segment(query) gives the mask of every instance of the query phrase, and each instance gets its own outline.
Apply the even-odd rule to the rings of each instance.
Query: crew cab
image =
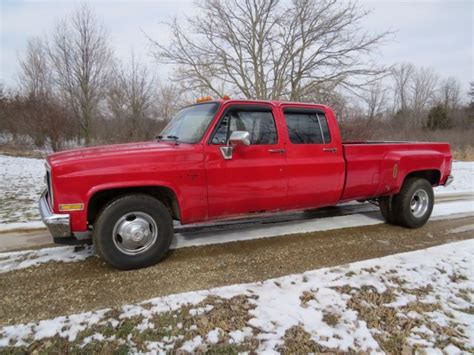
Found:
[[[369,200],[379,205],[386,222],[412,228],[423,226],[431,215],[434,199],[432,186],[450,184],[452,159],[449,145],[444,143],[400,142],[342,142],[335,113],[325,105],[287,102],[220,99],[200,103],[182,108],[154,141],[86,148],[52,154],[47,158],[46,171],[47,188],[40,200],[41,217],[57,243],[82,243],[92,239],[98,253],[111,265],[120,269],[141,268],[157,262],[166,255],[173,236],[173,220],[179,220],[182,225],[278,211],[314,209],[353,200]]]

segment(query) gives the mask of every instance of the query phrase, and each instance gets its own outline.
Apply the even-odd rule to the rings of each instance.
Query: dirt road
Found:
[[[163,295],[239,283],[252,282],[323,267],[332,266],[418,249],[474,237],[474,216],[456,219],[436,220],[417,230],[412,230],[383,224],[296,235],[187,248],[173,250],[165,260],[156,266],[136,271],[121,272],[111,269],[95,256],[78,263],[50,263],[31,268],[0,274],[0,325],[21,323],[89,310],[122,305]]]

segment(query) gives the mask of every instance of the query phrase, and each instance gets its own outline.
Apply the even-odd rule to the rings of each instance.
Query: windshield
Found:
[[[163,140],[174,140],[186,143],[197,143],[202,137],[217,111],[218,103],[213,103],[200,104],[187,107],[179,111],[177,115],[173,118],[163,130],[160,135],[159,138]]]

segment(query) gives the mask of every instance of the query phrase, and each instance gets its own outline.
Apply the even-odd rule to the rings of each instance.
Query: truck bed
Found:
[[[451,162],[451,155],[448,143],[411,142],[387,142],[369,141],[365,142],[344,142],[342,146],[346,163],[346,173],[344,189],[341,200],[344,201],[356,199],[369,199],[373,197],[398,193],[403,181],[409,174],[413,174],[419,171],[431,171],[434,180],[439,181],[435,185],[444,183],[449,173]]]

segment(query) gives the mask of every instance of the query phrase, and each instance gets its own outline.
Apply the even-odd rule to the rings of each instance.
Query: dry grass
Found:
[[[306,308],[308,307],[308,302],[310,302],[312,300],[316,300],[314,294],[308,291],[304,291],[300,297],[301,304],[300,302],[301,307]]]
[[[466,308],[460,309],[459,310],[459,311],[469,314],[474,315],[474,306],[471,306]]]
[[[16,157],[38,158],[41,159],[45,158],[47,154],[43,152],[37,151],[26,147],[9,145],[4,144],[0,144],[0,155],[4,155]]]
[[[453,152],[453,156],[454,160],[465,161],[474,161],[474,147],[470,146],[467,146],[467,147],[455,149]]]
[[[418,300],[430,294],[433,290],[432,285],[409,290],[401,287],[389,288],[381,294],[371,287],[363,287],[359,289],[340,288],[339,292],[344,292],[352,296],[347,305],[358,312],[360,318],[366,321],[368,328],[378,330],[374,336],[383,351],[389,354],[410,354],[416,352],[423,353],[423,348],[417,345],[413,346],[409,344],[408,339],[415,332],[415,328],[425,326],[433,332],[434,336],[429,336],[424,333],[416,333],[422,338],[434,342],[436,347],[441,349],[450,344],[454,345],[463,351],[467,350],[463,341],[466,337],[462,333],[462,329],[458,329],[457,324],[453,323],[448,326],[442,326],[430,319],[427,315],[431,312],[443,312],[441,305],[437,303],[425,303]],[[411,302],[402,307],[395,308],[385,305],[395,301],[395,292],[409,293],[417,296],[417,301]],[[411,312],[415,312],[421,316],[415,319],[405,315]],[[460,311],[467,313],[472,312],[472,307]]]
[[[428,285],[416,288],[403,288],[402,286],[401,290],[403,293],[415,295],[418,297],[421,297],[426,296],[432,292],[433,290],[433,286],[430,284],[426,284]]]
[[[456,283],[469,280],[468,279],[467,276],[466,276],[462,274],[456,273],[452,273],[454,274],[449,275],[449,277],[451,281]]]
[[[324,322],[330,326],[334,327],[339,324],[339,323],[341,316],[337,314],[327,311],[323,311],[323,319],[322,317],[323,322]]]
[[[29,347],[4,350],[16,353],[30,353],[34,352],[43,353],[102,353],[107,354],[128,353],[132,347],[141,352],[147,352],[147,342],[152,341],[166,342],[166,339],[173,339],[170,351],[174,353],[184,353],[178,349],[187,341],[199,336],[204,340],[203,345],[196,350],[197,353],[224,354],[230,354],[248,351],[256,351],[259,342],[253,337],[246,339],[240,344],[231,344],[229,332],[243,329],[251,317],[248,311],[254,308],[249,297],[240,295],[229,299],[212,296],[207,298],[197,305],[185,305],[175,311],[156,314],[147,320],[150,327],[143,330],[137,328],[144,320],[143,315],[120,319],[121,310],[114,309],[106,313],[101,323],[88,328],[79,333],[75,341],[69,342],[58,336],[37,341],[33,341]],[[204,344],[210,330],[219,329],[219,340],[217,344]],[[93,340],[83,347],[84,339],[95,334],[102,334],[106,340],[99,341]],[[193,314],[189,311],[203,309],[202,313]],[[145,303],[144,308],[150,310],[153,305]]]
[[[474,290],[468,288],[466,289],[459,289],[458,294],[457,292],[456,296],[461,298],[467,302],[472,304],[472,300],[471,295],[474,294]]]
[[[317,354],[342,354],[342,352],[336,349],[327,348],[318,344],[312,340],[309,333],[305,331],[302,326],[298,325],[287,329],[283,338],[284,344],[277,349],[279,353],[284,354],[310,354],[308,353]],[[350,352],[344,354],[351,354],[356,352]]]

